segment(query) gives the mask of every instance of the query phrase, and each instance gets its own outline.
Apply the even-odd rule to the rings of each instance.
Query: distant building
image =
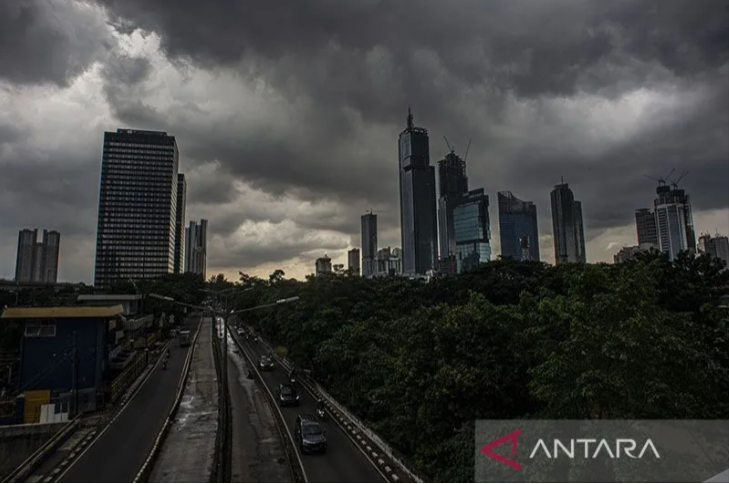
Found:
[[[376,275],[383,276],[392,276],[400,274],[402,271],[402,261],[400,257],[400,252],[398,248],[393,249],[387,247],[382,249],[378,250],[377,255]]]
[[[533,202],[521,200],[508,191],[498,192],[499,227],[500,232],[501,256],[510,257],[516,260],[527,260],[540,261],[539,237],[536,206]],[[525,243],[528,251],[523,251]]]
[[[401,132],[399,138],[399,172],[400,194],[401,234],[403,257],[403,272],[409,276],[419,274],[423,275],[435,267],[438,253],[438,237],[435,178],[435,168],[430,165],[429,138],[427,129],[414,126],[412,114],[409,110],[406,129]]]
[[[489,206],[489,200],[483,189],[476,189],[468,192],[454,209],[454,233],[456,241],[456,254],[457,272],[462,273],[482,263],[488,262],[491,258]]]
[[[206,280],[206,274],[207,254],[206,250],[207,246],[207,235],[208,221],[202,218],[199,223],[191,220],[188,227],[185,231],[186,246],[185,259],[185,272],[190,273],[201,274]]]
[[[573,193],[568,184],[564,183],[555,186],[551,194],[551,201],[555,257],[556,264],[569,262],[574,263],[586,263],[586,255],[582,209],[581,202],[575,200]]]
[[[43,230],[43,241],[38,241],[38,229],[31,230],[24,229],[19,231],[15,281],[21,283],[45,283],[52,284],[57,282],[60,244],[60,232]]]
[[[438,262],[437,272],[441,275],[446,276],[455,276],[458,271],[458,267],[457,260],[455,254],[447,257],[441,257]]]
[[[360,274],[360,250],[357,248],[352,248],[348,253],[348,268],[352,275],[359,276]]]
[[[617,264],[626,262],[635,259],[637,254],[652,251],[656,251],[657,247],[653,244],[649,243],[644,243],[636,246],[632,246],[624,247],[614,256],[614,263]]]
[[[710,255],[723,261],[729,269],[729,237],[717,234],[713,238],[710,234],[705,234],[699,237],[699,241],[698,248],[700,252]]]
[[[674,260],[681,251],[696,252],[696,240],[692,216],[690,197],[684,190],[669,186],[661,181],[656,189],[657,197],[654,201],[656,225],[659,250],[669,255],[670,260]]]
[[[651,244],[658,248],[659,244],[656,223],[656,217],[653,211],[647,208],[636,209],[635,214],[638,244]]]
[[[99,201],[94,285],[104,287],[118,281],[126,281],[130,279],[153,278],[174,272],[176,257],[178,166],[179,154],[175,137],[164,132],[119,129],[115,132],[105,132],[104,138]]]
[[[362,253],[362,273],[363,277],[372,277],[376,272],[376,260],[378,240],[377,219],[377,215],[370,212],[361,216],[361,231]]]
[[[453,210],[462,196],[468,192],[468,179],[466,173],[466,162],[452,151],[438,162],[439,195],[438,202],[438,220],[439,258],[447,258],[455,253],[455,240],[453,222]]]
[[[317,259],[315,263],[316,275],[318,276],[326,274],[332,273],[332,266],[331,259],[326,255],[323,257]]]
[[[185,251],[186,231],[185,224],[186,202],[186,183],[184,174],[179,173],[177,183],[176,225],[175,238],[175,250],[174,273],[178,274],[184,272],[185,266]]]

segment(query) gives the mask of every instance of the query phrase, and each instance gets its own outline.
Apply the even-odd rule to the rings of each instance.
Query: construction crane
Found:
[[[688,171],[684,170],[678,177],[677,179],[670,181],[670,182],[674,189],[678,189],[678,184],[688,173]]]
[[[449,141],[446,136],[443,136],[446,144],[451,153],[455,153],[455,148]]]
[[[467,161],[468,154],[470,149],[472,139],[470,138],[469,137],[466,150],[463,158],[464,162]]]

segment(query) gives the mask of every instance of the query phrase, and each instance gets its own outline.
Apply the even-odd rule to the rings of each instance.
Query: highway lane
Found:
[[[153,369],[149,377],[112,422],[66,471],[57,482],[132,482],[149,454],[169,412],[175,400],[177,388],[190,347],[181,348],[175,340],[170,347],[171,355],[167,368],[163,371],[160,363]],[[196,317],[184,323],[185,328],[195,331],[201,318]]]
[[[367,458],[342,430],[334,423],[331,418],[322,424],[327,433],[328,447],[327,453],[322,455],[314,454],[301,456],[309,482],[370,482],[375,483],[386,482],[378,471]],[[297,407],[280,407],[286,423],[293,436],[294,424],[297,415],[302,413],[315,414],[316,402],[312,396],[305,390],[300,388],[301,405]],[[279,367],[271,371],[261,372],[266,385],[274,395],[278,384],[288,382],[287,374],[284,369]],[[256,344],[234,335],[237,340],[243,345],[244,349],[257,364],[260,354],[265,354],[263,348]],[[231,341],[230,347],[235,346]]]

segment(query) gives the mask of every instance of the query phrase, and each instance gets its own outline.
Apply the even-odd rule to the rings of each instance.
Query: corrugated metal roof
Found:
[[[87,306],[57,307],[21,308],[9,308],[5,310],[0,318],[5,319],[45,319],[68,318],[100,318],[116,316],[122,314],[124,310],[122,305],[116,305],[112,306],[99,307]]]
[[[127,301],[142,300],[142,294],[128,295],[86,295],[79,295],[77,299],[79,301],[108,301],[112,302],[117,301]]]

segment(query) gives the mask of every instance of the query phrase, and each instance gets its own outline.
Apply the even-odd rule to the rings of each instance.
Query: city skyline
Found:
[[[259,32],[244,19],[233,27],[220,15],[193,4],[167,11],[164,3],[125,2],[124,11],[106,1],[85,3],[63,0],[50,5],[32,0],[34,25],[6,55],[0,74],[0,205],[5,224],[0,229],[0,277],[13,278],[18,229],[25,227],[56,227],[64,236],[58,279],[92,282],[100,165],[100,133],[122,126],[173,133],[177,136],[188,187],[187,219],[209,218],[208,271],[236,279],[238,270],[265,277],[279,267],[290,277],[303,278],[323,253],[345,263],[347,250],[360,245],[360,214],[376,206],[379,246],[401,247],[396,142],[408,104],[431,136],[431,165],[448,154],[444,134],[462,155],[470,138],[468,185],[484,188],[491,199],[491,254],[501,253],[496,194],[506,189],[537,205],[541,260],[554,263],[548,192],[563,174],[583,202],[587,260],[609,262],[621,247],[636,245],[635,208],[651,207],[656,185],[644,178],[686,168],[691,172],[681,185],[690,195],[695,232],[729,233],[729,200],[726,193],[729,123],[726,48],[716,35],[727,30],[725,13],[712,1],[698,8],[667,0],[660,12],[644,2],[535,4],[516,1],[490,5],[429,1],[422,5],[418,22],[437,30],[458,18],[460,27],[452,37],[433,39],[411,21],[402,21],[402,7],[378,8],[340,3],[325,9],[313,5],[299,22],[285,22],[294,41],[275,32]],[[398,35],[366,36],[367,27],[399,21]],[[0,28],[11,28],[19,13],[3,3]],[[182,32],[170,31],[183,18],[205,19]],[[360,18],[363,29],[341,28]],[[338,39],[336,50],[321,39]],[[44,63],[33,52],[47,52]]]

